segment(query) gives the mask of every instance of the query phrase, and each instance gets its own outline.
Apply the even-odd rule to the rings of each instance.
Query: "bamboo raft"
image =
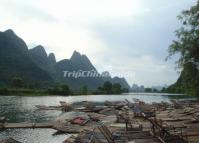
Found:
[[[38,106],[42,110],[52,110],[57,109],[67,113],[72,111],[84,113],[84,115],[78,114],[70,118],[67,118],[67,115],[60,119],[56,121],[43,123],[5,123],[4,119],[0,125],[0,129],[27,128],[51,128],[64,133],[76,133],[79,135],[75,137],[68,138],[64,143],[96,143],[100,142],[105,143],[125,143],[129,142],[138,143],[199,143],[199,103],[186,103],[174,101],[170,104],[165,102],[159,103],[147,104],[136,99],[134,103],[127,100],[123,102],[105,102],[104,105],[99,106],[95,107],[92,102],[92,106],[87,103],[80,108],[74,107],[74,105],[67,104],[64,102],[60,102],[61,106]]]
[[[37,128],[53,128],[54,122],[47,122],[43,123],[0,123],[0,129],[8,129],[23,128],[34,128],[32,129]]]

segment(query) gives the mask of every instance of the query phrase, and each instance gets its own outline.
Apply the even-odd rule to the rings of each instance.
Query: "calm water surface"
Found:
[[[74,102],[86,101],[101,102],[108,100],[109,101],[121,101],[127,99],[132,102],[134,97],[148,103],[155,102],[160,102],[162,101],[169,102],[171,98],[184,98],[184,96],[180,95],[159,94],[155,93],[144,93],[140,94],[136,93],[130,93],[122,95],[100,95],[78,96],[70,96],[66,97],[60,96],[43,96],[39,97],[35,96],[28,97],[12,96],[0,96],[0,117],[6,117],[8,120],[8,122],[39,122],[50,121],[54,120],[63,114],[65,114],[60,111],[37,111],[35,105],[45,105],[49,106],[54,105],[59,105],[59,101]],[[24,143],[62,143],[69,135],[66,134],[62,135],[53,135],[56,131],[52,129],[11,129],[13,130],[0,131],[0,140],[5,139],[11,137],[15,139]]]

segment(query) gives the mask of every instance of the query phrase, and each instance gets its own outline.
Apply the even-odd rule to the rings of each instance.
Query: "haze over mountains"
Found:
[[[56,58],[54,53],[47,54],[43,46],[39,45],[34,48],[29,50],[25,42],[19,37],[10,29],[4,32],[0,32],[0,84],[9,84],[13,77],[17,76],[22,77],[26,84],[36,84],[42,87],[58,84],[68,84],[72,88],[79,88],[86,85],[90,89],[95,89],[102,85],[105,81],[109,81],[113,83],[119,83],[125,88],[130,88],[128,84],[124,78],[114,77],[115,78],[107,77],[103,77],[87,78],[83,77],[79,78],[72,78],[74,77],[67,78],[63,76],[63,71],[76,71],[81,70],[85,71],[96,70],[96,69],[86,55],[82,55],[75,50],[73,54],[70,59],[64,59],[60,61],[56,61]]]

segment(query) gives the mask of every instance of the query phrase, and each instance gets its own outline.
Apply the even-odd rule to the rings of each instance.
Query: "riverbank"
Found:
[[[70,93],[72,94],[66,94],[58,92],[53,92],[53,93],[47,89],[37,89],[19,88],[0,88],[0,96],[33,96],[80,96],[101,95],[120,95],[124,94],[126,95],[130,94],[145,95],[155,95],[159,96],[161,94],[163,96],[173,95],[170,97],[173,98],[177,98],[175,99],[182,98],[180,99],[189,97],[190,98],[194,98],[194,96],[189,96],[182,94],[171,93],[157,92],[153,93],[143,92],[127,92],[113,93],[107,94],[102,92],[98,93],[99,92],[88,91],[84,94],[78,91],[74,90]]]
[[[106,93],[99,93],[93,92],[91,91],[84,94],[82,94],[78,91],[74,91],[70,94],[66,94],[58,92],[49,92],[49,90],[39,89],[41,90],[35,89],[0,89],[0,97],[1,95],[6,96],[14,96],[12,95],[17,96],[83,96],[88,95],[86,96],[93,95],[106,95]],[[122,93],[111,93],[108,95],[120,95],[124,93]]]
[[[51,90],[47,89],[28,89],[22,88],[18,89],[14,88],[0,88],[0,96],[2,95],[11,96],[9,95],[14,96],[12,95],[19,96],[59,96],[57,95],[62,96],[72,96],[89,95],[97,95],[101,94],[102,95],[106,95],[106,93],[99,93],[94,91],[90,91],[85,93],[84,94],[78,91],[74,90],[73,91],[69,93],[65,93],[61,91],[54,91],[52,92]],[[118,95],[122,94],[122,92],[120,93],[115,93],[113,94]]]
[[[129,92],[129,90],[125,88],[124,88],[119,84],[113,84],[109,82],[105,82],[102,86],[96,89],[88,89],[87,86],[84,86],[79,89],[72,89],[67,85],[57,85],[52,87],[44,88],[30,88],[24,87],[19,88],[15,87],[16,88],[10,87],[0,87],[0,95],[11,95],[28,96],[32,96],[32,95],[36,96],[55,95],[69,96],[74,95],[100,95],[113,94],[118,95],[120,94]]]
[[[0,95],[4,95],[9,96],[9,95],[22,96],[45,96],[49,95],[47,91],[48,90],[41,90],[43,89],[38,90],[34,89],[28,89],[22,88],[18,89],[14,88],[0,88]]]
[[[30,95],[34,95],[35,93],[35,96],[44,95],[60,95],[64,96],[75,95],[95,95],[116,94],[120,94],[129,92],[129,89],[123,87],[118,83],[116,83],[112,84],[111,82],[107,81],[108,82],[104,82],[104,84],[96,89],[90,89],[86,86],[83,86],[78,89],[72,88],[74,89],[70,88],[67,84],[58,84],[51,86],[43,88],[33,88],[27,87],[23,85],[15,84],[15,86],[0,86],[0,95],[23,95],[21,96]]]

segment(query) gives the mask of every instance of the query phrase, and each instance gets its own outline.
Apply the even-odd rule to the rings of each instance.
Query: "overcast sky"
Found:
[[[177,79],[179,75],[175,69],[175,58],[167,62],[166,63],[165,58],[167,55],[167,49],[175,37],[174,31],[180,27],[180,24],[176,17],[183,9],[188,9],[197,2],[194,0],[0,0],[0,31],[3,31],[7,29],[13,29],[17,35],[24,39],[28,46],[31,48],[39,44],[43,45],[48,53],[52,52],[55,53],[57,60],[69,58],[75,49],[76,50],[87,55],[99,72],[108,71],[113,75],[125,76],[129,83],[130,84],[136,83],[138,84],[148,86],[170,84],[174,83]]]

